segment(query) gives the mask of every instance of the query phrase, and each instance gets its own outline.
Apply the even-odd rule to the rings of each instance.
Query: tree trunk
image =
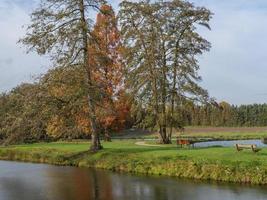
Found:
[[[162,65],[162,82],[161,87],[162,97],[161,95],[162,100],[161,100],[162,105],[161,109],[162,115],[161,123],[162,138],[162,142],[165,144],[171,144],[171,138],[170,138],[168,133],[167,132],[167,117],[166,108],[167,88],[167,65],[165,45],[165,42],[163,42],[162,47],[163,67]]]
[[[164,125],[160,125],[159,131],[160,133],[161,139],[160,143],[163,144],[171,144],[171,139],[172,138],[168,137],[167,132],[167,127]]]
[[[89,116],[90,121],[92,134],[91,145],[90,150],[95,152],[101,149],[102,149],[102,147],[100,143],[99,136],[96,123],[95,102],[94,104],[93,97],[95,96],[94,87],[92,80],[91,74],[92,70],[89,63],[89,58],[88,45],[89,45],[88,38],[88,32],[89,32],[85,16],[85,7],[84,0],[80,0],[80,4],[79,6],[81,14],[81,20],[83,31],[82,29],[83,43],[83,61],[84,67],[87,73],[87,81],[86,81],[88,89],[88,96]]]
[[[171,140],[173,132],[174,124],[174,109],[175,97],[177,93],[176,94],[177,75],[178,59],[178,53],[179,43],[179,39],[176,43],[175,48],[175,59],[173,69],[173,84],[171,94],[171,117],[170,121],[171,119],[170,126],[170,134],[169,136]]]
[[[88,98],[89,112],[90,112],[89,116],[90,118],[91,130],[92,134],[91,141],[91,145],[90,150],[94,152],[98,151],[98,150],[102,149],[99,136],[98,131],[96,124],[96,122],[95,107],[92,100],[90,95],[89,93]]]

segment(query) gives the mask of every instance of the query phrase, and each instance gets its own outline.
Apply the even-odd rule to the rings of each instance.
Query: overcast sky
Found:
[[[220,101],[224,100],[233,104],[263,103],[267,101],[267,0],[190,0],[199,6],[204,6],[210,9],[214,14],[211,24],[212,30],[200,30],[203,36],[207,38],[212,44],[212,50],[200,57],[200,73],[203,78],[202,86],[209,90],[210,95]],[[25,49],[17,44],[18,39],[25,33],[22,26],[29,23],[29,15],[32,10],[39,0],[0,0],[0,92],[8,91],[22,82],[31,81],[39,74],[45,72],[49,67],[49,63],[47,58],[40,57],[33,53],[29,54],[25,54]],[[117,6],[120,0],[113,0],[113,6]]]

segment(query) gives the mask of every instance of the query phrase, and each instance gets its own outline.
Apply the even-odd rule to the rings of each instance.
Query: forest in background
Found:
[[[33,84],[27,83],[22,84],[11,91],[0,95],[0,138],[8,143],[29,143],[41,141],[47,141],[75,139],[90,139],[90,124],[87,118],[87,111],[85,93],[81,90],[85,90],[82,85],[82,68],[77,66],[76,68],[62,69],[59,68],[51,70],[41,78],[39,82]],[[182,126],[202,126],[225,127],[240,127],[267,126],[267,104],[240,105],[240,106],[231,105],[226,102],[222,102],[216,105],[212,104],[198,105],[191,101],[184,101],[175,111],[175,121]],[[129,95],[125,94],[116,102],[116,112],[109,115],[99,113],[101,136],[104,137],[105,133],[113,133],[120,137],[120,130],[136,127],[145,129],[156,130],[149,117],[149,111],[143,109],[136,112],[134,103],[129,100]],[[79,93],[76,92],[79,87]]]

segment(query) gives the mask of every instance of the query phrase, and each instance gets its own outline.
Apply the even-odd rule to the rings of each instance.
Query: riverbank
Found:
[[[256,154],[248,150],[240,152],[238,152],[232,147],[217,147],[190,149],[177,149],[175,145],[163,147],[151,146],[143,146],[135,145],[135,140],[127,141],[114,141],[110,143],[103,143],[105,149],[95,154],[88,152],[89,143],[85,142],[73,143],[49,143],[26,145],[22,145],[0,148],[0,159],[17,161],[43,163],[59,165],[67,165],[81,167],[90,167],[115,171],[146,174],[151,175],[160,175],[196,179],[221,181],[241,183],[262,184],[267,184],[267,148]]]

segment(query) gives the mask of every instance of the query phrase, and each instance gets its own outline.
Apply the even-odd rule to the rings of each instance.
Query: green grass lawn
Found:
[[[13,146],[0,148],[0,159],[9,160],[14,160],[55,164],[62,165],[69,165],[85,167],[92,167],[117,171],[122,171],[138,173],[184,177],[200,179],[207,179],[236,182],[246,182],[260,184],[267,184],[267,149],[265,148],[261,151],[257,153],[247,150],[241,152],[237,152],[234,147],[212,147],[208,148],[184,149],[178,148],[174,145],[166,145],[162,147],[139,146],[135,144],[136,140],[129,140],[125,141],[115,140],[112,142],[107,142],[103,143],[104,149],[97,153],[92,153],[88,151],[89,147],[89,142],[68,143],[69,142],[45,143]]]
[[[250,150],[245,150],[241,152],[237,152],[234,147],[220,147],[198,148],[191,149],[187,148],[177,148],[176,145],[165,145],[165,147],[159,147],[139,146],[135,144],[136,140],[131,140],[123,141],[115,140],[112,142],[103,142],[104,149],[98,153],[89,155],[93,157],[99,154],[112,154],[120,156],[128,156],[132,155],[137,156],[143,159],[149,159],[153,158],[156,159],[160,158],[177,159],[188,160],[198,162],[218,163],[233,164],[242,162],[243,164],[250,165],[256,162],[259,165],[267,165],[267,148],[263,148],[260,152],[254,153]],[[75,143],[61,142],[57,142],[53,143],[44,143],[21,145],[0,148],[0,151],[10,150],[14,150],[31,153],[32,152],[50,152],[52,156],[54,154],[73,155],[82,153],[88,151],[90,145],[89,142],[79,142]]]

